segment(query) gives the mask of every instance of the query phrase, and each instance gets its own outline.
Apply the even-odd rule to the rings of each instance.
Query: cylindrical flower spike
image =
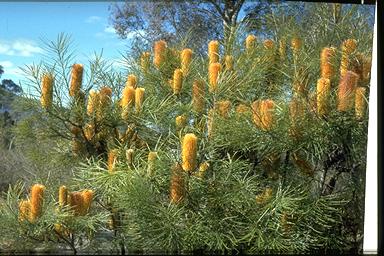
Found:
[[[193,171],[196,167],[197,161],[197,150],[198,148],[196,135],[189,133],[184,136],[182,144],[182,166],[183,170],[189,172]]]
[[[68,204],[70,205],[73,210],[75,215],[82,215],[83,197],[81,192],[70,192],[68,196]]]
[[[131,87],[136,88],[137,86],[137,77],[135,75],[131,74],[129,75],[128,75],[126,83],[126,87]]]
[[[96,91],[92,89],[89,93],[87,107],[87,113],[89,116],[93,115],[93,114],[98,107],[99,97],[99,93]]]
[[[283,37],[283,39],[279,40],[279,55],[281,60],[284,60],[286,56],[286,41]]]
[[[357,119],[360,120],[363,118],[366,110],[367,105],[366,96],[365,97],[366,92],[366,88],[364,87],[359,87],[356,89],[355,96],[355,114]]]
[[[317,111],[319,115],[325,115],[328,113],[329,109],[329,102],[330,98],[331,90],[330,80],[325,78],[319,78],[317,82]]]
[[[353,106],[354,101],[355,91],[359,77],[357,74],[351,71],[347,71],[340,81],[338,89],[338,105],[337,107],[338,111],[346,111],[350,110]]]
[[[41,90],[42,90],[41,97],[41,104],[43,108],[47,109],[52,105],[53,95],[53,89],[54,79],[52,75],[50,74],[44,74],[42,79],[42,83]]]
[[[93,124],[88,124],[90,123],[86,124],[84,128],[84,132],[85,138],[89,141],[91,141],[95,135],[95,128]]]
[[[187,117],[184,115],[179,115],[178,117],[177,115],[175,122],[176,120],[176,130],[178,131],[182,129],[186,126],[187,122]]]
[[[110,173],[114,172],[115,166],[117,162],[118,152],[118,150],[116,149],[114,149],[108,152],[108,169]]]
[[[105,86],[100,89],[99,97],[101,106],[103,108],[110,104],[112,95],[112,89],[109,87]]]
[[[272,128],[274,120],[273,115],[273,113],[275,108],[275,104],[273,100],[263,100],[260,106],[260,110],[262,114],[262,120],[261,118],[262,124],[262,129],[265,130],[269,130]]]
[[[144,99],[144,95],[145,89],[143,88],[137,88],[135,91],[135,109],[138,114],[141,111]]]
[[[127,149],[126,152],[126,157],[127,163],[128,165],[132,165],[133,164],[134,154],[134,150],[132,149]]]
[[[59,206],[62,207],[66,205],[67,205],[68,190],[66,186],[62,185],[64,186],[60,186],[59,191]]]
[[[209,42],[208,46],[208,50],[209,64],[215,63],[219,62],[219,42],[215,40],[213,40]]]
[[[177,203],[181,202],[184,196],[185,192],[184,177],[183,178],[182,168],[179,163],[176,163],[172,168],[171,172],[172,172],[171,176],[170,193],[170,199],[171,203]]]
[[[340,68],[340,73],[341,79],[342,81],[343,76],[346,74],[350,67],[351,63],[351,56],[350,56],[356,49],[357,44],[356,40],[352,39],[348,39],[344,41],[343,42],[341,48],[342,48],[342,52]]]
[[[153,151],[151,151],[148,153],[147,166],[147,174],[150,178],[153,175],[155,166],[155,162],[158,157],[158,156],[157,152]]]
[[[122,112],[122,117],[125,121],[128,117],[128,114],[129,110],[133,105],[135,101],[135,88],[134,88],[130,86],[126,86],[123,90],[123,94],[121,102]]]
[[[182,88],[183,78],[183,73],[181,69],[177,69],[174,71],[173,80],[173,91],[175,95],[180,94]]]
[[[30,202],[31,206],[30,213],[30,218],[32,222],[36,221],[36,220],[41,214],[43,202],[43,198],[45,189],[45,186],[38,184],[36,184],[32,186],[31,191],[31,197]]]
[[[23,221],[27,219],[28,221],[30,218],[30,206],[31,208],[30,201],[28,200],[21,200],[19,203],[19,218],[18,216],[19,221]]]
[[[265,48],[270,50],[273,49],[274,45],[274,41],[270,39],[268,39],[264,41],[263,44]]]
[[[81,210],[80,215],[86,215],[89,211],[94,195],[94,192],[91,190],[87,190],[89,189],[81,191],[82,201]]]
[[[192,102],[193,110],[199,113],[203,112],[205,107],[205,94],[204,81],[200,80],[195,80],[192,87]]]
[[[225,58],[225,70],[230,71],[234,70],[233,69],[234,64],[234,60],[232,55],[226,55]]]
[[[261,105],[262,101],[260,100],[255,100],[251,105],[252,111],[253,121],[257,127],[261,128],[262,126],[262,120]]]
[[[335,74],[335,72],[333,64],[333,60],[335,56],[336,50],[334,47],[325,47],[321,52],[320,60],[321,62],[320,66],[321,72],[321,77],[327,79],[331,80]]]
[[[153,61],[156,68],[160,68],[163,63],[165,62],[165,58],[166,54],[167,44],[165,41],[161,40],[154,43],[154,59]]]
[[[256,36],[255,36],[251,34],[246,37],[245,46],[247,51],[250,51],[255,48],[256,44],[256,40],[257,40]]]
[[[81,64],[74,64],[72,67],[70,89],[69,93],[71,97],[75,97],[80,91],[82,83],[83,75],[83,65]]]
[[[209,88],[209,92],[211,92],[212,93],[217,91],[217,85],[218,81],[219,73],[221,70],[221,64],[219,63],[211,63],[209,67],[209,84],[210,84]]]
[[[191,49],[187,48],[185,50],[184,48],[181,52],[180,59],[181,57],[181,69],[184,75],[186,76],[189,72],[190,65],[192,60],[192,55],[193,53]]]
[[[231,102],[228,100],[224,100],[216,102],[215,107],[215,108],[220,116],[226,118],[228,118],[231,107]]]
[[[291,42],[291,46],[294,56],[297,56],[302,46],[302,42],[300,38],[296,37],[292,38]]]
[[[150,52],[143,52],[141,56],[140,63],[141,64],[141,68],[142,72],[147,73],[149,69],[150,65]]]

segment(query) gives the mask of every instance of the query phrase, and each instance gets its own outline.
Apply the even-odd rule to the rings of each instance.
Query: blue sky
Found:
[[[119,39],[114,30],[108,23],[109,13],[108,8],[112,2],[77,2],[67,3],[61,2],[57,3],[27,2],[0,2],[0,63],[4,68],[5,73],[0,79],[11,79],[18,84],[22,77],[18,67],[40,61],[44,52],[42,40],[46,39],[54,41],[60,32],[64,32],[71,35],[77,55],[76,61],[80,63],[88,59],[95,51],[100,52],[103,48],[103,55],[106,59],[113,60],[119,60],[122,58],[119,52],[124,52],[127,48],[128,40]]]

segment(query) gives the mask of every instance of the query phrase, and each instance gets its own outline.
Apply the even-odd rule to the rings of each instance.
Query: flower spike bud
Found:
[[[364,87],[359,87],[356,89],[355,96],[355,114],[357,119],[360,120],[363,118],[366,110],[367,105],[366,96],[365,97],[366,92],[366,88]]]
[[[68,190],[65,185],[61,186],[60,185],[59,192],[59,206],[62,207],[66,205],[67,205]]]
[[[33,223],[41,214],[43,202],[43,198],[45,189],[45,186],[38,184],[36,184],[32,186],[31,191],[31,197],[30,202],[31,206],[30,213],[30,218]]]
[[[166,54],[167,44],[165,41],[161,40],[154,43],[154,58],[153,62],[156,68],[160,68],[163,64],[165,62],[165,58]]]
[[[209,85],[210,83],[209,92],[211,92],[212,93],[217,91],[217,85],[219,74],[221,71],[221,64],[219,63],[211,63],[209,67]]]
[[[170,193],[170,199],[171,203],[175,203],[175,204],[179,203],[183,200],[185,192],[185,188],[184,179],[182,171],[183,170],[179,163],[177,163],[172,167],[171,172],[172,172],[171,176]]]
[[[320,62],[321,62],[320,66],[321,72],[321,77],[326,79],[330,79],[331,80],[335,74],[335,72],[333,64],[332,65],[334,57],[335,59],[336,49],[333,47],[326,47],[321,51]]]
[[[128,75],[126,83],[126,87],[131,87],[136,88],[137,86],[137,77],[135,75],[131,74],[129,75]]]
[[[182,166],[183,170],[189,172],[193,171],[196,167],[197,161],[197,148],[198,150],[197,141],[197,136],[191,133],[189,133],[184,136],[182,144]]]
[[[353,39],[348,39],[344,41],[343,42],[341,48],[342,52],[340,68],[340,81],[347,72],[350,68],[351,64],[351,55],[356,49],[357,45],[357,41]]]
[[[338,105],[337,107],[338,111],[346,111],[350,110],[353,106],[354,101],[355,91],[359,77],[357,74],[351,71],[347,71],[340,81],[338,88]]]
[[[21,200],[19,203],[19,216],[18,218],[20,222],[21,222],[27,219],[28,220],[30,220],[30,211],[31,205],[29,200]]]
[[[150,52],[143,52],[141,56],[140,63],[142,72],[147,73],[149,69],[150,65]]]
[[[83,65],[81,64],[74,64],[72,67],[70,89],[69,93],[71,97],[73,97],[77,96],[80,91],[82,83],[83,75]]]
[[[228,100],[221,100],[223,101],[218,101],[215,105],[215,107],[219,115],[224,118],[228,118],[231,107],[231,102]]]
[[[42,80],[42,84],[41,89],[42,87],[41,100],[41,104],[43,108],[48,109],[50,106],[51,108],[53,97],[53,91],[54,79],[52,75],[50,74],[44,74]]]
[[[176,120],[176,130],[180,131],[182,129],[186,126],[187,122],[187,117],[184,115],[179,115],[178,117],[177,115],[175,122]]]
[[[135,108],[137,113],[139,113],[141,111],[144,99],[144,95],[145,89],[143,88],[137,88],[135,91]]]
[[[317,82],[317,110],[319,115],[326,115],[329,111],[329,102],[331,91],[331,89],[330,80],[325,78],[319,78]]]
[[[199,165],[199,169],[197,173],[196,172],[196,176],[202,178],[204,176],[210,165],[209,164],[206,160],[205,162],[204,162]]]
[[[219,62],[219,42],[215,40],[213,40],[209,42],[208,46],[208,50],[209,64],[215,63]]]
[[[255,36],[251,34],[246,37],[245,46],[247,51],[250,51],[255,48],[256,44],[256,40],[257,40],[256,36]]]
[[[114,149],[108,152],[108,170],[110,173],[114,172],[115,166],[117,162],[118,152],[118,150],[116,149]]]
[[[225,58],[225,70],[230,71],[234,70],[233,69],[234,64],[234,60],[232,55],[226,55]]]
[[[177,69],[174,71],[173,80],[173,91],[176,95],[180,94],[182,87],[183,77],[183,73],[181,69]]]
[[[192,60],[192,55],[193,53],[191,49],[187,48],[182,50],[180,55],[181,61],[181,67],[182,73],[186,76],[189,72],[190,65]]]

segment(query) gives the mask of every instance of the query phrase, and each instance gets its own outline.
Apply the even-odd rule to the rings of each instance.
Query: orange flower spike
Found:
[[[219,42],[215,40],[213,40],[209,42],[208,46],[208,50],[209,64],[211,64],[219,62]]]
[[[183,78],[183,73],[181,69],[177,69],[174,71],[173,80],[173,91],[176,95],[180,94],[182,88]]]
[[[100,101],[100,106],[103,108],[110,104],[112,95],[112,89],[109,87],[105,86],[100,89],[99,97]]]
[[[355,114],[357,119],[360,120],[363,118],[366,110],[367,105],[366,96],[366,88],[364,87],[359,87],[356,89],[355,96]]]
[[[223,118],[228,118],[231,107],[231,102],[228,100],[221,100],[223,101],[218,101],[215,105],[215,107],[217,110],[220,116],[225,117]]]
[[[21,200],[19,203],[19,218],[18,216],[19,221],[24,221],[25,219],[29,220],[30,212],[30,206],[31,208],[30,201],[28,200]]]
[[[84,190],[81,192],[82,200],[81,211],[81,215],[86,215],[89,211],[94,195],[94,194],[93,190]]]
[[[70,89],[69,93],[71,97],[77,96],[80,91],[82,83],[83,75],[83,65],[81,64],[74,64],[72,67],[71,80],[70,85]]]
[[[128,75],[126,83],[126,87],[130,87],[135,88],[137,87],[137,77],[135,75],[131,74],[129,75]]]
[[[334,58],[335,58],[336,50],[334,47],[326,47],[321,51],[320,62],[321,62],[320,66],[321,72],[321,77],[326,79],[330,79],[331,80],[335,74],[335,72],[334,67],[332,63]]]
[[[30,218],[33,223],[41,214],[43,202],[43,198],[45,189],[45,186],[38,184],[36,184],[32,186],[31,191],[31,197],[30,202],[31,206],[30,213]]]
[[[330,80],[325,78],[319,78],[317,82],[317,110],[319,115],[326,115],[329,111],[329,102],[331,91],[331,89]]]
[[[210,86],[208,91],[212,93],[217,91],[217,86],[219,74],[221,70],[221,64],[219,63],[211,63],[209,67],[209,84]]]
[[[59,192],[59,206],[62,207],[66,205],[67,205],[68,190],[65,185],[61,186],[60,185]]]
[[[234,64],[234,60],[232,55],[226,55],[225,58],[225,70],[230,71],[234,70],[233,69]]]
[[[118,151],[119,150],[116,149],[109,151],[108,156],[108,169],[110,173],[114,172],[115,166],[117,161]]]
[[[261,110],[261,105],[262,101],[260,100],[255,100],[251,105],[253,117],[253,120],[255,124],[258,128],[261,128],[262,126],[262,114],[260,110]]]
[[[337,107],[338,111],[346,111],[350,110],[353,106],[354,101],[355,91],[359,77],[357,74],[351,71],[347,71],[341,80],[338,87],[338,105]]]
[[[262,120],[261,118],[263,130],[270,130],[272,127],[274,119],[273,117],[273,113],[275,108],[275,104],[273,100],[263,100],[260,107],[262,116]]]
[[[71,206],[74,211],[75,215],[82,215],[83,197],[81,192],[71,192],[70,194],[69,192],[68,201],[69,205]]]
[[[190,133],[189,133],[184,136],[182,144],[182,166],[183,170],[189,172],[193,171],[196,167],[197,161],[197,151],[198,147],[197,142],[197,138],[194,134]]]
[[[53,99],[53,91],[54,79],[52,75],[50,74],[44,74],[42,78],[42,84],[41,89],[42,87],[41,100],[41,104],[43,108],[47,109],[50,107],[51,107]]]
[[[143,52],[141,56],[140,63],[141,66],[141,70],[145,73],[147,73],[149,69],[150,65],[150,52]]]
[[[186,75],[189,73],[190,63],[191,65],[192,59],[192,55],[193,53],[191,49],[187,48],[182,50],[180,55],[181,61],[181,69],[183,74]]]
[[[160,66],[164,63],[165,59],[166,51],[167,47],[167,43],[165,41],[161,40],[154,43],[154,59],[153,61],[156,68],[160,68]]]
[[[342,81],[343,76],[346,74],[350,67],[351,63],[351,56],[350,56],[356,49],[357,45],[357,41],[353,39],[348,39],[344,41],[343,42],[341,48],[342,52],[340,68],[340,73],[341,79]]]
[[[135,91],[135,108],[137,113],[139,113],[141,111],[144,99],[144,97],[145,89],[143,88],[137,88]]]
[[[249,51],[255,48],[257,39],[254,35],[251,34],[247,36],[245,42],[245,46],[247,51]]]
[[[204,111],[205,103],[205,96],[204,81],[200,80],[195,80],[192,87],[192,102],[193,110],[197,112],[201,113]]]
[[[182,168],[179,163],[176,163],[172,168],[171,172],[172,172],[171,176],[170,193],[170,199],[171,203],[176,203],[174,204],[180,203],[183,199],[185,191],[184,178],[182,172]]]

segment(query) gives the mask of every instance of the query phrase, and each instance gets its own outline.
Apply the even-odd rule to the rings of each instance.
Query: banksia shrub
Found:
[[[356,40],[352,39],[348,39],[344,41],[343,42],[341,48],[342,52],[340,68],[340,72],[341,80],[343,77],[347,72],[350,68],[351,62],[351,54],[356,50],[357,44]]]
[[[34,222],[41,214],[42,210],[44,193],[45,189],[45,186],[38,184],[36,184],[32,186],[31,190],[30,209],[30,218],[31,222]]]
[[[221,72],[221,64],[219,63],[211,63],[209,67],[209,92],[211,92],[212,93],[217,91],[217,84],[218,80],[219,72]]]
[[[165,41],[161,40],[154,43],[154,58],[153,62],[155,67],[158,68],[160,68],[163,64],[165,61],[166,54],[167,44]]]
[[[189,133],[184,136],[182,143],[182,166],[183,170],[189,172],[193,171],[196,167],[197,161],[197,150],[198,148],[196,135]]]
[[[232,55],[226,55],[225,58],[225,70],[230,71],[234,70],[233,69],[234,64],[234,60]]]
[[[366,110],[367,102],[365,97],[366,92],[366,88],[364,87],[357,87],[355,94],[355,114],[357,119],[360,120],[363,118]]]
[[[153,151],[152,151],[148,153],[147,166],[147,172],[148,176],[152,176],[153,175],[155,162],[158,157],[158,156],[157,152]]]
[[[114,172],[114,169],[117,161],[118,151],[117,149],[113,149],[108,152],[108,168],[109,172]]]
[[[246,37],[245,44],[246,50],[249,51],[255,48],[256,44],[256,40],[257,40],[256,36],[255,36],[251,34]]]
[[[141,111],[144,99],[144,95],[145,89],[143,88],[137,88],[135,91],[135,109],[138,114]]]
[[[172,167],[171,172],[172,172],[171,176],[170,193],[170,199],[171,203],[175,203],[176,204],[181,202],[184,197],[185,191],[184,179],[182,171],[182,168],[179,163],[177,163]]]
[[[204,81],[200,80],[196,80],[193,82],[192,89],[192,102],[193,110],[199,113],[201,113],[204,111],[205,105],[205,94]]]
[[[182,88],[183,78],[183,73],[181,69],[177,69],[174,71],[173,80],[173,91],[175,95],[180,94]]]
[[[330,80],[326,78],[319,78],[317,82],[317,94],[316,92],[317,98],[317,111],[319,115],[325,115],[329,112],[329,108],[331,91],[331,87]]]
[[[221,117],[228,118],[231,107],[231,102],[228,100],[223,100],[215,103],[215,108],[217,112]]]
[[[130,87],[135,88],[137,87],[137,78],[136,76],[131,74],[132,75],[128,75],[126,83],[126,87]]]
[[[180,55],[181,63],[181,67],[182,73],[186,76],[189,72],[190,65],[192,60],[192,55],[193,53],[191,49],[187,48],[182,50]]]
[[[65,185],[61,186],[60,185],[59,192],[59,206],[62,207],[66,205],[67,205],[68,190]]]
[[[219,42],[215,40],[213,40],[209,42],[208,46],[208,50],[209,64],[218,63],[219,61]]]
[[[69,96],[73,97],[77,96],[80,91],[82,83],[83,75],[83,65],[81,64],[74,64],[72,67],[71,79],[70,86]]]
[[[19,218],[18,216],[19,221],[30,220],[30,213],[31,205],[29,200],[21,200],[19,203]]]
[[[47,109],[52,105],[53,97],[53,91],[54,79],[52,75],[50,74],[44,74],[42,79],[41,94],[41,104],[43,108]]]
[[[333,47],[327,47],[322,49],[320,59],[320,63],[321,77],[327,79],[331,80],[334,77],[335,73],[335,69],[333,65],[333,61],[335,57],[336,51],[337,50]]]
[[[359,77],[357,74],[351,71],[347,71],[340,81],[338,88],[338,105],[337,107],[338,111],[347,111],[351,109],[353,107],[355,90],[357,86],[357,84]]]
[[[98,107],[99,97],[99,93],[96,91],[92,89],[89,93],[87,105],[87,114],[90,116],[92,116],[95,111]]]
[[[140,64],[142,72],[147,73],[149,69],[150,65],[150,52],[143,52],[140,59]]]

